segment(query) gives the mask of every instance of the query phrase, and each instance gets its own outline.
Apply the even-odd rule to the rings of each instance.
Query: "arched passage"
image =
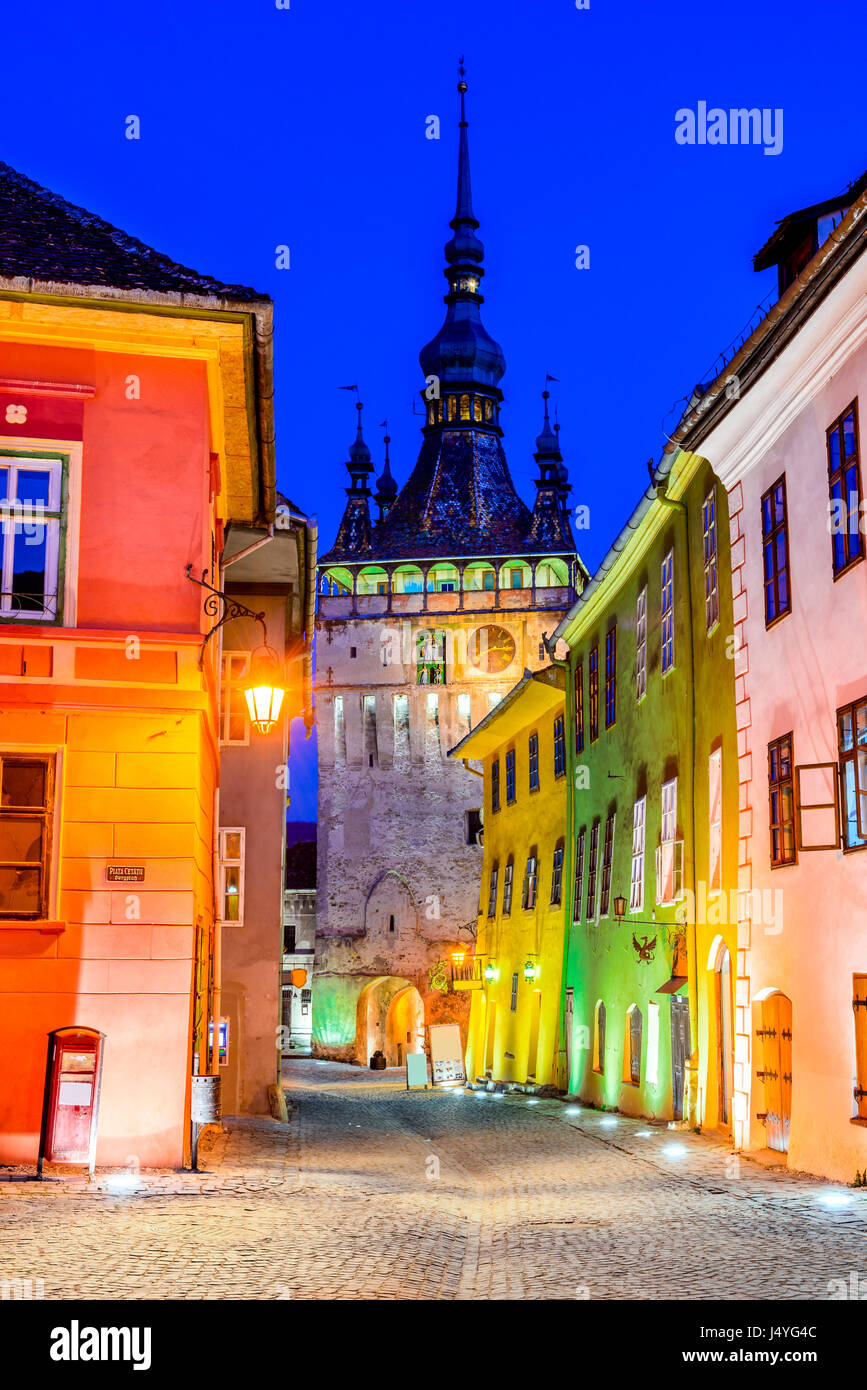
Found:
[[[358,998],[356,1016],[356,1062],[366,1067],[376,1051],[382,1051],[389,1066],[401,1066],[407,1049],[406,1034],[423,1034],[424,1009],[419,992],[408,979],[399,977],[377,977],[365,986]],[[415,1041],[409,1050],[422,1050],[423,1042],[420,1036],[416,1046]],[[399,1061],[397,1043],[402,1043]]]

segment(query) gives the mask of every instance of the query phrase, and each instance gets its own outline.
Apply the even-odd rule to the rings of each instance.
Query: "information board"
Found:
[[[458,1024],[442,1024],[429,1026],[432,1075],[433,1085],[466,1082],[466,1077],[460,1029]]]
[[[423,1053],[407,1053],[406,1058],[406,1085],[408,1090],[414,1087],[422,1087],[427,1088],[428,1084],[427,1054]]]

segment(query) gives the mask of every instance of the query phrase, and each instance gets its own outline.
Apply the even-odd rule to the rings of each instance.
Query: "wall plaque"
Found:
[[[141,883],[145,881],[145,867],[141,865],[110,864],[106,866],[105,874],[107,883]]]

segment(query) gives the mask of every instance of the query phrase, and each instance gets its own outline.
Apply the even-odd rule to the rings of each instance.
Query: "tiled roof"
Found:
[[[50,284],[71,284],[135,292],[210,297],[243,302],[268,301],[268,297],[246,286],[228,285],[180,265],[93,214],[70,203],[0,162],[0,279],[13,280],[22,278]]]

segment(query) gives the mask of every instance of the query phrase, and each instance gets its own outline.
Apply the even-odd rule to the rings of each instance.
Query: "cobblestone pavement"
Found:
[[[268,1120],[231,1120],[207,1151],[207,1173],[147,1172],[126,1181],[139,1189],[125,1192],[103,1174],[96,1184],[0,1182],[0,1278],[42,1279],[46,1298],[323,1299],[615,1299],[622,1298],[825,1299],[829,1280],[867,1274],[867,1195],[741,1159],[712,1139],[552,1100],[446,1091],[407,1093],[396,1073],[371,1073],[336,1064],[297,1060],[287,1065],[285,1085],[294,1108],[288,1126]]]

